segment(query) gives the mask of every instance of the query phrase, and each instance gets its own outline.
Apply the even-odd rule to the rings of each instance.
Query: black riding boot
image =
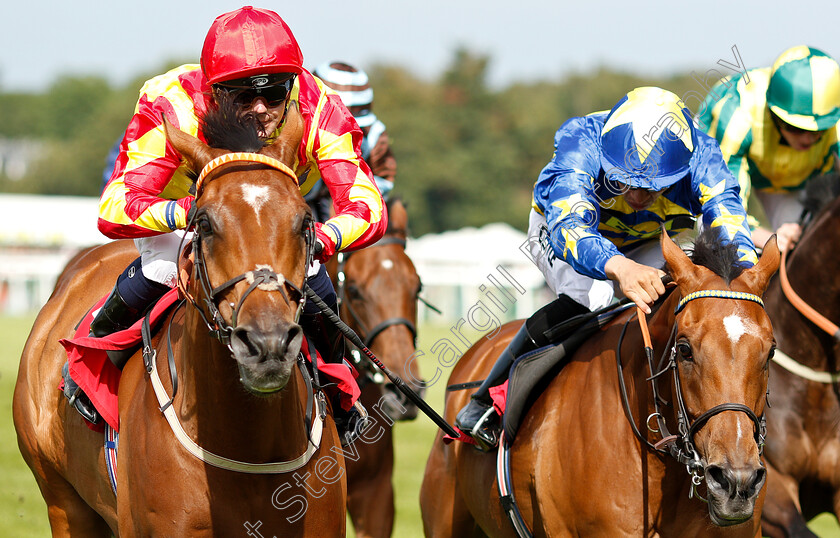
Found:
[[[338,328],[321,314],[304,314],[301,319],[301,324],[304,328],[304,332],[312,336],[315,341],[315,346],[325,361],[331,363],[341,363],[345,356],[345,338]],[[342,410],[338,396],[332,400],[333,418],[343,446],[347,446],[356,440],[366,427],[369,418],[366,410],[359,400],[349,411]]]
[[[555,342],[560,342],[568,336],[567,331],[556,331],[557,327],[563,322],[575,316],[589,312],[586,308],[565,295],[560,295],[558,299],[540,309],[524,322],[505,350],[500,355],[489,374],[464,408],[457,415],[455,424],[459,429],[473,437],[482,451],[489,451],[497,446],[501,430],[501,421],[493,406],[489,388],[502,384],[508,377],[510,369],[515,359],[531,351]]]
[[[90,336],[103,337],[130,327],[140,318],[144,310],[164,294],[169,288],[161,284],[148,280],[142,274],[140,258],[137,258],[118,278],[114,288],[90,324]],[[87,420],[95,424],[100,420],[99,414],[88,397],[71,377],[69,373],[69,364],[65,363],[62,372],[64,379],[64,393],[73,407]],[[107,350],[107,356],[120,371],[139,346],[123,350]],[[128,301],[122,297],[121,289],[125,290],[133,300]]]

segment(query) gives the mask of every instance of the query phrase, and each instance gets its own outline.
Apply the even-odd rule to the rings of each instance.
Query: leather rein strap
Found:
[[[788,249],[782,253],[782,257],[779,272],[781,288],[789,301],[800,313],[826,333],[833,337],[836,341],[840,341],[840,328],[835,324],[823,316],[800,298],[792,288],[789,282],[786,267]]]

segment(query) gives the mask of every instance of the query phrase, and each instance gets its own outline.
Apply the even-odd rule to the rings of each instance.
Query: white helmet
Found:
[[[376,116],[372,113],[373,91],[369,84],[368,76],[364,71],[344,62],[335,61],[322,63],[312,73],[319,78],[329,87],[336,91],[344,104],[352,113],[360,127],[369,127],[377,120]]]

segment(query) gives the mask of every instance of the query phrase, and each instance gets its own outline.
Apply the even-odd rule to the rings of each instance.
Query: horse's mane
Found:
[[[840,194],[840,174],[834,171],[813,178],[807,181],[802,197],[802,202],[805,209],[808,213],[806,224],[811,222],[837,198]]]
[[[688,253],[693,263],[707,268],[725,280],[727,284],[739,276],[745,268],[738,252],[738,245],[733,242],[725,242],[722,234],[718,228],[704,227],[702,231],[696,238],[692,246],[688,249]]]
[[[244,152],[257,152],[266,145],[266,141],[260,138],[259,134],[260,122],[253,114],[240,114],[239,108],[233,101],[229,94],[222,92],[216,94],[215,106],[210,106],[207,111],[200,119],[200,127],[207,143],[210,147]]]

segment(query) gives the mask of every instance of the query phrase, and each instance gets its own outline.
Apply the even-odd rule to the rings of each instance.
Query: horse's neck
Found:
[[[174,347],[179,385],[180,402],[176,402],[177,412],[185,428],[201,447],[232,457],[232,451],[236,451],[243,458],[253,460],[295,456],[306,446],[307,436],[305,421],[305,385],[298,370],[293,373],[287,386],[278,393],[264,398],[248,393],[241,384],[237,364],[229,349],[211,337],[206,325],[195,310],[191,309],[185,316],[184,332],[179,345]]]
[[[840,256],[835,246],[834,236],[840,229],[840,211],[832,209],[831,213],[824,215],[808,229],[797,247],[788,257],[786,268],[789,282],[794,292],[806,303],[824,317],[836,324],[840,324],[840,283],[837,276],[840,272]],[[778,315],[772,316],[773,323],[783,325],[776,328],[780,349],[802,364],[822,370],[840,368],[837,357],[827,357],[826,350],[835,350],[832,337],[818,329],[810,321],[806,321],[780,288],[780,278],[776,277],[768,295],[778,295],[774,309]],[[796,327],[806,327],[802,330],[813,330],[822,344],[806,336]],[[788,320],[794,323],[790,326],[785,325]]]

